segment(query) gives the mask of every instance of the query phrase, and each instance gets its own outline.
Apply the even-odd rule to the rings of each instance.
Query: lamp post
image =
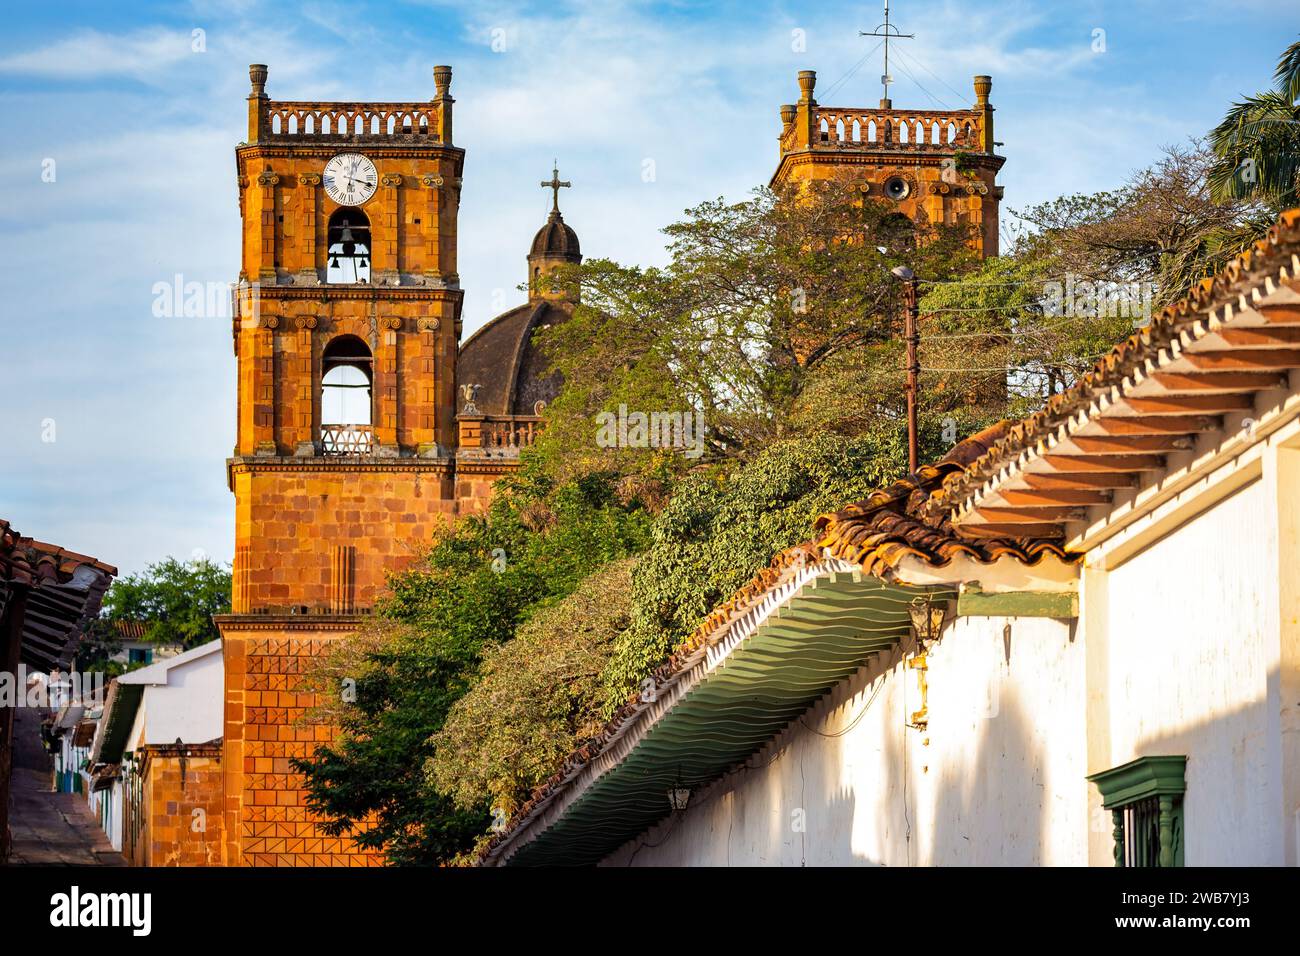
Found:
[[[904,337],[906,345],[907,377],[906,393],[907,403],[909,472],[914,474],[918,470],[919,447],[917,418],[919,367],[919,309],[918,280],[912,270],[903,265],[891,270],[892,274],[903,281],[904,325]]]

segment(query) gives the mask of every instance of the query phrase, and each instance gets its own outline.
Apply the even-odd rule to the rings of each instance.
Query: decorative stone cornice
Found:
[[[223,635],[249,631],[272,631],[329,632],[352,633],[371,616],[366,614],[341,615],[337,614],[291,614],[281,613],[213,615],[213,619]]]
[[[326,161],[339,152],[341,147],[340,142],[324,143],[304,142],[289,144],[245,144],[236,148],[237,161],[261,159],[290,159],[316,156]],[[422,142],[407,144],[387,144],[380,146],[368,143],[361,147],[367,156],[373,158],[392,158],[399,159],[452,157],[459,161],[463,160],[464,148],[432,143]]]
[[[385,286],[359,284],[355,285],[328,285],[330,300],[353,299],[380,301],[460,301],[464,292],[456,287],[419,286],[415,285]],[[302,300],[321,301],[321,286],[296,286],[262,283],[257,287],[261,301]],[[458,275],[448,274],[447,281],[458,282]]]
[[[228,470],[232,473],[279,471],[299,473],[366,472],[389,472],[396,473],[416,471],[449,475],[454,467],[451,458],[407,457],[379,458],[371,457],[343,457],[321,456],[308,459],[277,455],[260,456],[237,456],[227,460]]]

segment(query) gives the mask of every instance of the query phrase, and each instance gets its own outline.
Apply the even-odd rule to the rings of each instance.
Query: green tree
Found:
[[[781,550],[809,539],[814,517],[862,497],[906,472],[906,434],[895,431],[847,439],[826,433],[780,441],[729,474],[719,470],[689,477],[652,524],[650,547],[640,556],[633,574],[632,603],[629,626],[615,638],[612,655],[603,675],[603,715],[610,716],[718,603],[734,593]]]
[[[687,211],[687,218],[666,228],[671,262],[663,268],[639,269],[599,259],[569,271],[566,279],[583,298],[572,319],[542,332],[541,343],[566,384],[547,412],[547,427],[534,452],[550,471],[562,474],[598,468],[656,475],[686,471],[702,462],[747,461],[769,444],[805,430],[805,395],[829,368],[897,369],[889,346],[900,328],[900,286],[890,269],[903,264],[934,280],[956,276],[974,263],[969,227],[937,225],[917,237],[889,204],[869,198],[850,185],[818,181],[797,194],[781,195],[762,189],[746,202],[709,201]],[[691,411],[702,415],[707,428],[703,456],[696,460],[597,446],[597,414],[616,410],[620,404],[635,410]]]
[[[1274,214],[1300,204],[1297,188],[1300,184],[1300,45],[1299,41],[1290,45],[1282,54],[1274,74],[1275,88],[1246,98],[1232,105],[1222,122],[1210,134],[1210,144],[1218,160],[1210,175],[1214,198],[1222,202],[1253,197],[1266,203]]]
[[[1045,262],[1059,276],[1109,286],[1135,284],[1149,288],[1153,309],[1182,299],[1202,277],[1214,273],[1273,222],[1276,216],[1256,197],[1216,199],[1212,194],[1211,178],[1217,159],[1204,142],[1195,139],[1184,145],[1166,147],[1160,160],[1138,171],[1117,189],[1088,194],[1070,194],[1014,214],[1029,227],[1011,252],[1016,258]]]
[[[95,621],[84,639],[79,659],[84,667],[92,661],[102,662],[120,646],[114,627],[119,622],[141,622],[144,626],[144,639],[161,644],[181,644],[186,650],[217,639],[221,636],[211,616],[230,611],[231,573],[228,568],[205,558],[185,561],[169,557],[147,567],[144,572],[120,578],[112,584],[104,599],[100,617]]]
[[[428,766],[432,785],[463,808],[472,809],[488,801],[496,813],[512,814],[574,749],[601,729],[602,687],[600,678],[618,636],[627,628],[632,600],[632,570],[636,559],[628,558],[608,564],[583,580],[573,592],[554,605],[541,609],[518,630],[514,639],[487,650],[472,687],[452,708],[443,728],[433,738],[434,755]]]

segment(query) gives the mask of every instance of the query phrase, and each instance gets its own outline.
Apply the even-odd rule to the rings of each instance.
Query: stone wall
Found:
[[[155,867],[178,866],[218,866],[223,864],[223,777],[221,744],[210,745],[148,746],[137,752],[143,772],[143,832],[134,849],[132,861],[135,865]]]

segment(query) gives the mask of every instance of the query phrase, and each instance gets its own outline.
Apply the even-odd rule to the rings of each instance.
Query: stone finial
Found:
[[[438,96],[448,96],[452,74],[452,68],[448,65],[438,65],[433,68],[434,81]]]
[[[438,65],[433,68],[434,79],[437,93],[433,101],[438,104],[437,134],[440,142],[444,144],[451,144],[453,140],[452,105],[454,101],[449,92],[452,73],[452,68],[448,65]]]
[[[976,75],[974,78],[974,86],[976,94],[976,107],[982,107],[988,104],[992,83],[990,75]]]
[[[780,114],[784,128],[787,129],[794,123],[797,113],[797,106],[790,104],[780,106]]]
[[[250,64],[249,69],[252,95],[260,97],[265,95],[265,86],[268,75],[268,67],[264,64]]]
[[[801,100],[805,102],[812,102],[814,89],[816,80],[816,72],[812,70],[804,70],[798,72],[798,81],[801,91]]]

